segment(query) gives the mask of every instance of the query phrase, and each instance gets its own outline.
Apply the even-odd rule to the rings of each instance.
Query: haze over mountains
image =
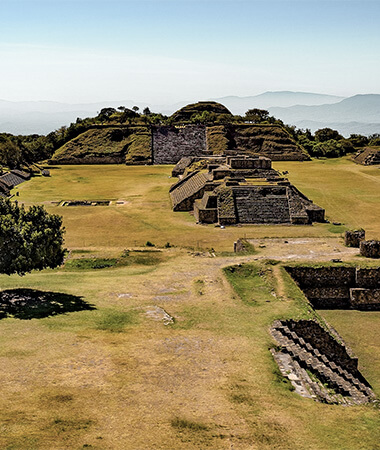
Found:
[[[211,99],[223,104],[234,114],[243,114],[249,109],[253,108],[268,109],[270,114],[282,120],[286,123],[301,128],[308,128],[314,131],[320,128],[327,127],[336,129],[345,136],[355,133],[368,135],[380,132],[380,94],[357,95],[347,98],[323,94],[283,91],[278,92],[266,92],[260,95],[245,97],[230,96]],[[199,99],[194,99],[170,105],[156,105],[131,100],[109,101],[85,104],[70,104],[44,101],[34,102],[13,102],[0,100],[0,132],[8,132],[14,134],[46,134],[64,125],[68,125],[78,118],[93,117],[104,107],[113,107],[124,106],[130,108],[135,105],[139,106],[141,111],[147,106],[153,111],[169,115],[181,107]]]

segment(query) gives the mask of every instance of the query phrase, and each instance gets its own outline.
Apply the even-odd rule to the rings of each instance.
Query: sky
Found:
[[[232,95],[243,96],[256,95],[266,91],[286,90],[323,93],[343,96],[380,92],[380,0],[232,0],[101,0],[0,0],[0,99],[15,101],[45,100],[72,103],[87,103],[104,101],[131,100],[160,104],[167,104],[185,100],[198,100]]]

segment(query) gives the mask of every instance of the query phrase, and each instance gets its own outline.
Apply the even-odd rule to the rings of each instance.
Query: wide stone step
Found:
[[[324,355],[307,343],[294,332],[284,325],[272,327],[272,334],[278,343],[282,346],[283,350],[287,353],[299,363],[301,367],[308,369],[318,377],[321,381],[326,383],[339,393],[345,396],[348,395],[361,401],[368,397],[375,397],[371,389],[346,370],[336,364]]]
[[[359,380],[353,375],[349,372],[329,359],[326,355],[322,355],[319,350],[312,347],[311,344],[305,342],[302,338],[285,326],[280,327],[282,328],[276,328],[276,331],[286,338],[283,342],[287,342],[291,341],[299,345],[304,348],[315,356],[322,361],[325,365],[329,367],[335,372],[339,375],[355,385],[357,388],[366,393],[370,392],[372,393],[371,389]]]

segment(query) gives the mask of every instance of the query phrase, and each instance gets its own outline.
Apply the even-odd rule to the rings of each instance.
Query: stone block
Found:
[[[375,268],[357,268],[356,273],[356,283],[355,287],[360,288],[372,289],[376,289],[376,288],[380,289],[380,267]]]
[[[360,244],[360,255],[369,258],[380,258],[380,241],[376,240],[370,240],[366,241],[361,241]]]
[[[350,301],[353,308],[363,310],[380,310],[380,289],[372,289],[354,288],[350,290]]]
[[[345,245],[349,247],[359,248],[360,246],[360,242],[364,240],[365,240],[365,230],[353,230],[351,231],[346,231],[345,234]]]

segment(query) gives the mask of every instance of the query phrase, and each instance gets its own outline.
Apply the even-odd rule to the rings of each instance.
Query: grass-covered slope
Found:
[[[57,164],[118,164],[122,163],[135,164],[142,164],[150,162],[151,158],[151,139],[150,130],[146,127],[141,126],[139,127],[118,127],[96,128],[90,129],[81,134],[68,142],[55,152],[50,162]]]
[[[230,124],[213,126],[207,127],[206,131],[207,135],[207,148],[209,152],[214,155],[219,155],[231,151],[235,151],[239,154],[246,154],[266,156],[275,161],[288,160],[296,160],[301,161],[311,159],[305,150],[301,148],[287,132],[284,128],[279,125],[267,124]]]
[[[229,142],[229,149],[238,149],[238,153],[257,154],[268,157],[273,160],[277,161],[282,160],[309,160],[310,158],[306,151],[301,148],[287,132],[284,128],[279,125],[253,124],[234,124],[230,125],[226,125],[226,136]]]
[[[205,112],[212,113],[219,115],[223,114],[232,116],[231,112],[223,105],[217,102],[211,101],[204,101],[191,104],[187,105],[175,112],[171,117],[175,122],[188,121],[195,115],[200,115]]]
[[[229,141],[226,134],[226,129],[222,124],[217,126],[211,126],[206,128],[206,133],[207,147],[210,153],[214,155],[222,155],[228,150],[229,146]]]

